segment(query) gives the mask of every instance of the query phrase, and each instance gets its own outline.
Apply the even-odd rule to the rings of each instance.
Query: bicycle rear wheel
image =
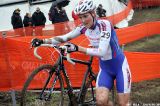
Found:
[[[47,106],[51,105],[58,106],[63,106],[63,100],[64,86],[62,78],[60,74],[57,74],[56,69],[57,68],[56,66],[48,65],[43,65],[33,71],[25,83],[21,93],[21,106]]]

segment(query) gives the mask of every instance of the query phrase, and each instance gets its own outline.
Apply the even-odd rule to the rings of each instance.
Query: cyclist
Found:
[[[118,102],[120,106],[124,106],[128,105],[131,88],[131,75],[128,63],[126,58],[124,54],[119,46],[118,41],[115,30],[111,24],[108,20],[97,19],[96,17],[96,13],[95,11],[96,7],[92,0],[81,0],[78,4],[75,9],[75,12],[79,17],[82,23],[83,24],[77,27],[72,31],[64,35],[58,36],[52,38],[46,39],[38,39],[36,38],[32,40],[32,46],[35,47],[39,46],[44,43],[45,44],[59,44],[65,42],[74,38],[84,33],[89,40],[91,44],[94,48],[87,48],[79,46],[76,45],[72,43],[68,43],[66,44],[68,48],[68,52],[76,52],[76,51],[84,53],[88,55],[98,56],[99,58],[100,69],[97,77],[96,88],[96,100],[97,106],[104,106],[113,105],[111,101],[108,100],[109,91],[112,89],[114,82],[115,78],[116,80],[116,86],[118,94]]]

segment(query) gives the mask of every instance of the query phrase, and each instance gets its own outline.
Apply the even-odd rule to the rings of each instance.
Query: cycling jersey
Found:
[[[87,28],[83,25],[77,27],[72,31],[69,33],[62,36],[58,36],[65,41],[67,41],[76,37],[82,34],[86,34],[85,35],[88,39],[90,42],[90,44],[95,48],[87,48],[87,54],[100,57],[99,59],[100,63],[100,70],[97,79],[96,86],[99,87],[105,87],[109,89],[109,90],[112,88],[114,81],[115,78],[116,80],[117,91],[120,93],[129,93],[131,88],[131,76],[129,67],[126,59],[120,47],[119,46],[117,37],[114,29],[108,20],[97,20],[93,26],[89,29]],[[59,42],[53,39],[54,44]]]
[[[77,27],[72,31],[69,33],[62,36],[58,36],[64,41],[68,41],[66,40],[72,39],[82,34],[85,34],[88,39],[89,40],[91,45],[96,48],[87,48],[87,54],[95,56],[97,56],[101,57],[102,60],[109,60],[116,57],[118,55],[122,53],[122,52],[119,46],[115,31],[114,30],[109,21],[105,20],[97,20],[94,25],[91,29],[87,29],[86,27],[82,25]],[[53,39],[53,44],[58,43],[60,43],[59,42]]]

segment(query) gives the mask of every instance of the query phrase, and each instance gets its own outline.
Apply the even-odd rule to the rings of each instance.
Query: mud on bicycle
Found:
[[[50,47],[55,49],[59,54],[58,60],[57,60],[55,64],[52,65],[48,64],[43,65],[35,69],[30,75],[26,81],[22,90],[21,95],[21,106],[37,105],[38,106],[87,106],[92,106],[96,105],[95,91],[94,88],[95,87],[93,83],[97,82],[96,81],[96,75],[92,70],[91,64],[92,64],[93,59],[92,55],[88,61],[79,60],[74,58],[70,58],[70,56],[67,52],[66,54],[67,48],[66,46],[55,46],[51,44],[43,44],[40,46]],[[71,82],[68,76],[68,74],[65,68],[64,63],[65,59],[73,64],[77,63],[85,65],[87,66],[87,70],[85,72],[80,90],[75,91],[71,84]],[[36,87],[38,86],[34,86],[34,80],[36,80],[36,77],[43,77],[44,79],[43,81],[39,82],[42,86]],[[34,54],[37,58],[41,59],[41,58],[37,53],[38,46],[37,48],[34,48]]]

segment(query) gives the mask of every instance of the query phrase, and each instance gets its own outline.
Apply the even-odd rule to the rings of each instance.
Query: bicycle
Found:
[[[84,61],[72,58],[70,58],[70,55],[65,53],[67,50],[66,46],[54,46],[50,44],[44,44],[40,46],[43,46],[55,48],[56,52],[57,50],[59,54],[59,57],[55,64],[54,65],[50,65],[46,64],[39,67],[32,72],[26,81],[22,90],[21,97],[21,101],[20,105],[23,106],[25,106],[27,103],[27,106],[32,104],[30,101],[33,102],[33,106],[34,105],[38,105],[38,106],[42,105],[46,105],[50,101],[51,105],[54,106],[68,106],[66,105],[73,106],[92,106],[96,105],[95,92],[93,83],[97,82],[96,81],[96,75],[92,70],[91,63],[92,65],[93,58],[91,55],[89,61]],[[64,66],[64,60],[66,60],[72,63],[73,64],[77,63],[82,64],[87,66],[87,69],[84,75],[81,87],[80,86],[80,91],[76,93],[73,90],[71,83]],[[40,76],[47,79],[45,81],[44,79],[43,87],[41,86],[37,88],[38,87],[32,87],[32,82],[37,75],[43,75],[40,73],[43,73],[44,76]],[[35,48],[34,49],[34,54],[37,58],[41,58],[37,53],[38,46]],[[32,90],[35,92],[31,92],[31,96],[29,91],[30,91]],[[59,92],[59,94],[56,94],[56,92]],[[44,75],[45,74],[49,75],[48,76]],[[63,85],[66,84],[66,87]],[[33,98],[32,98],[33,96],[35,97]],[[38,82],[41,83],[43,82]],[[26,95],[28,95],[29,93],[29,96]],[[67,94],[68,96],[65,95]],[[34,96],[39,96],[37,97]]]

